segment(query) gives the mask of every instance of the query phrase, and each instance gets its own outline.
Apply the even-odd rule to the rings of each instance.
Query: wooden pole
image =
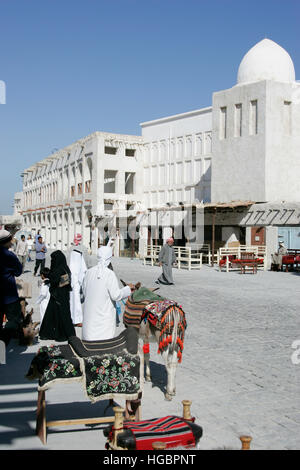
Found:
[[[36,429],[36,433],[38,437],[39,437],[43,444],[46,444],[47,437],[46,422],[46,408],[45,395],[45,391],[39,391],[38,394],[37,408]]]
[[[214,265],[214,260],[215,242],[215,224],[216,212],[216,208],[213,208],[212,221],[212,255],[211,262],[212,268]]]
[[[252,441],[252,437],[250,436],[240,436],[240,439],[242,443],[242,447],[241,450],[250,450],[250,442]]]
[[[117,437],[119,433],[123,430],[123,422],[124,418],[123,414],[125,410],[123,408],[119,407],[114,407],[113,410],[115,414],[114,426],[113,441],[112,446],[113,444],[113,449],[117,449]]]
[[[182,402],[183,406],[183,418],[187,420],[191,420],[192,418],[190,410],[191,405],[192,401],[187,400],[183,400]]]

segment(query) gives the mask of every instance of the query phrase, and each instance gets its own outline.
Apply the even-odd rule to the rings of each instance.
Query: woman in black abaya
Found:
[[[50,298],[40,329],[39,336],[41,340],[54,340],[58,342],[67,341],[70,336],[77,336],[72,322],[70,308],[71,273],[66,261],[66,257],[60,250],[56,250],[51,255],[51,263],[49,276],[50,286]]]

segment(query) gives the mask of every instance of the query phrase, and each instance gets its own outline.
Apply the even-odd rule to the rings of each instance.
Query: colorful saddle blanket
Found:
[[[134,327],[138,330],[140,327],[141,319],[145,306],[154,301],[160,301],[165,299],[161,296],[144,287],[142,287],[134,292],[127,300],[125,305],[125,309],[123,315],[123,322],[126,327],[130,326]]]
[[[161,353],[167,349],[171,343],[176,342],[173,345],[174,350],[177,351],[178,361],[181,363],[185,331],[187,326],[185,314],[181,307],[176,302],[165,299],[166,300],[156,301],[145,306],[142,316],[141,321],[148,321],[160,331],[158,354]]]
[[[106,341],[90,342],[82,341],[76,337],[70,337],[68,345],[58,345],[41,347],[32,361],[26,377],[30,380],[39,379],[38,390],[46,390],[55,383],[80,381],[84,387],[87,397],[93,402],[106,399],[122,398],[130,400],[137,400],[142,389],[143,377],[143,361],[138,351],[138,335],[134,329],[128,328],[117,337]]]
[[[188,448],[194,447],[198,442],[201,437],[203,432],[202,428],[194,423],[194,418],[190,421],[184,419],[176,416],[168,416],[161,418],[157,418],[136,422],[124,421],[124,431],[117,436],[117,446],[132,450],[153,450],[152,444],[157,441],[164,442],[167,448],[172,448],[180,446]],[[113,433],[113,425],[111,425],[103,431],[108,440],[106,447],[109,448],[109,441],[112,441]]]

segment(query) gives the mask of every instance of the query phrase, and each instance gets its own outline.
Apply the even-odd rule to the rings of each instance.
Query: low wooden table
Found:
[[[255,260],[241,260],[239,261],[241,272],[241,274],[245,274],[247,266],[252,269],[253,274],[256,274],[257,272],[257,268],[258,262]]]
[[[36,434],[44,445],[47,441],[47,428],[51,427],[86,424],[109,424],[114,422],[115,416],[100,417],[90,418],[79,418],[64,420],[46,421],[46,391],[38,391],[37,409],[36,422]],[[139,421],[141,418],[141,400],[128,401],[127,399],[126,403],[125,414],[125,419],[133,421]],[[113,405],[113,400],[109,400],[112,402]]]

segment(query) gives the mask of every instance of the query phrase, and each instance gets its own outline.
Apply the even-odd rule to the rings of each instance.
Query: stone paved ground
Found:
[[[203,428],[204,433],[199,449],[240,448],[239,435],[246,433],[253,437],[251,449],[300,449],[300,365],[292,364],[293,342],[300,339],[300,273],[259,272],[255,275],[249,273],[242,275],[236,272],[220,272],[215,268],[204,266],[200,271],[173,270],[176,286],[161,287],[160,293],[181,303],[186,314],[188,326],[186,333],[182,364],[177,367],[177,393],[172,402],[165,401],[163,393],[166,375],[161,357],[156,354],[156,345],[151,345],[151,360],[153,384],[145,383],[142,412],[143,419],[173,414],[181,415],[183,398],[192,400],[192,413]],[[37,383],[27,381],[24,376],[40,343],[24,349],[12,341],[7,351],[7,364],[0,366],[0,449],[103,449],[105,441],[101,426],[81,426],[49,428],[46,447],[34,436],[37,390]],[[47,392],[47,419],[56,419],[103,415],[106,402],[99,402],[92,405],[86,400],[80,384],[56,385]],[[113,265],[118,277],[130,282],[140,281],[147,286],[155,286],[154,282],[160,272],[160,268],[142,265],[141,260],[115,259]],[[30,302],[35,308],[34,319],[39,320],[39,310],[33,303],[38,293],[38,278],[32,278],[32,272],[25,272],[24,277],[33,281],[33,298]],[[34,263],[28,263],[25,268],[32,271]],[[116,332],[123,330],[121,325]]]

